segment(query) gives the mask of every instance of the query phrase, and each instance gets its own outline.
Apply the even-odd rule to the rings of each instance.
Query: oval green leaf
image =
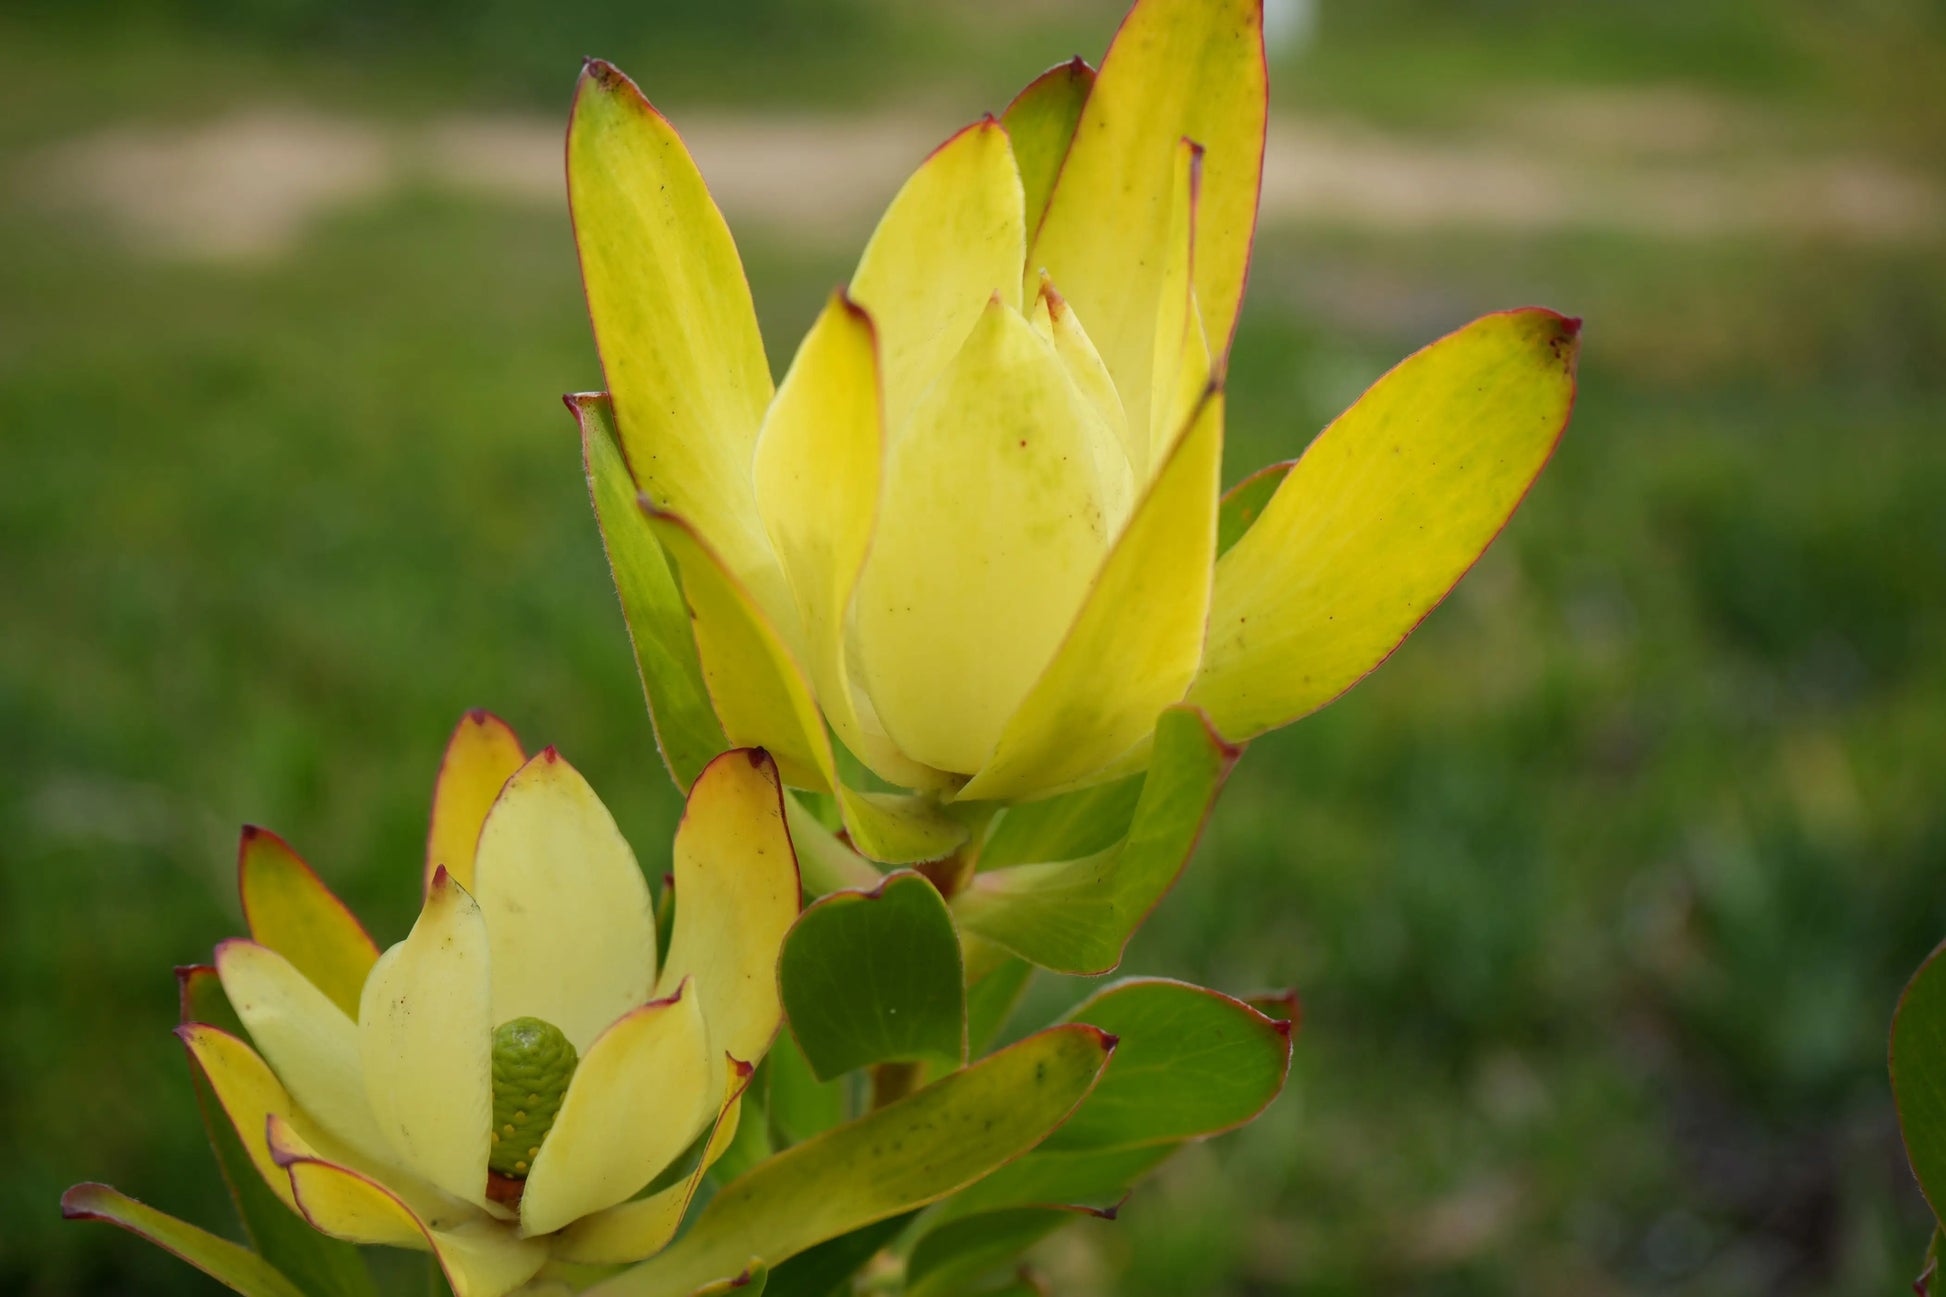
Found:
[[[1112,1065],[1082,1108],[1043,1146],[1048,1151],[1099,1151],[1207,1137],[1252,1121],[1282,1091],[1291,1058],[1290,1024],[1269,1018],[1244,1003],[1208,989],[1165,979],[1135,979],[1107,988],[1077,1007],[1068,1017],[1115,1034],[1122,1042]]]
[[[1889,1061],[1893,1096],[1909,1162],[1924,1196],[1940,1220],[1946,1204],[1946,961],[1944,944],[1924,961],[1903,992],[1893,1021]]]
[[[780,988],[792,1033],[817,1080],[828,1081],[852,1070],[883,1062],[941,1061],[956,1067],[966,1059],[966,1009],[964,976],[959,938],[946,903],[928,880],[913,871],[890,874],[872,891],[836,891],[806,908],[786,937],[779,963]]]

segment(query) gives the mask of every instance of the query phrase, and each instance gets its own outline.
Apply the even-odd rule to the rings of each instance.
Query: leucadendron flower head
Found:
[[[302,860],[274,834],[245,830],[239,884],[251,936],[219,945],[212,969],[185,969],[185,1022],[177,1031],[254,1166],[277,1198],[321,1232],[352,1242],[432,1250],[458,1297],[496,1297],[524,1284],[550,1262],[614,1264],[650,1257],[671,1240],[707,1166],[733,1133],[741,1090],[778,1029],[781,1013],[774,968],[784,936],[799,910],[799,882],[773,763],[760,751],[725,752],[696,779],[674,845],[673,880],[680,899],[668,948],[658,959],[657,912],[636,857],[588,783],[552,747],[527,760],[512,732],[494,717],[473,712],[454,733],[437,780],[421,911],[407,938],[383,952]],[[197,1010],[213,974],[243,1030],[237,1035]],[[96,1214],[89,1195],[112,1192],[83,1185],[64,1203],[73,1214]],[[149,1230],[166,1245],[189,1226]]]
[[[568,143],[569,190],[588,303],[609,394],[578,398],[600,507],[604,473],[621,464],[678,574],[695,631],[650,565],[621,559],[613,509],[603,515],[663,746],[679,783],[724,742],[766,746],[793,787],[836,794],[852,845],[884,862],[951,853],[979,813],[942,814],[951,803],[1020,804],[1145,769],[1160,713],[1186,702],[1233,744],[1304,715],[1337,696],[1383,659],[1481,554],[1550,454],[1571,406],[1578,322],[1537,308],[1485,317],[1400,363],[1290,464],[1220,502],[1225,365],[1243,296],[1263,171],[1267,92],[1260,0],[1137,0],[1097,74],[1079,60],[1056,68],[928,156],[889,205],[847,286],[830,300],[775,389],[740,261],[725,223],[676,132],[618,70],[592,61],[581,81]]]

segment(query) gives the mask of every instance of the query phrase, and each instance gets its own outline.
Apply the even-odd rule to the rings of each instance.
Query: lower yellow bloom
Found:
[[[528,760],[504,723],[476,711],[456,731],[437,782],[423,908],[408,937],[383,953],[299,858],[271,834],[246,831],[239,878],[252,936],[220,945],[214,968],[253,1045],[209,1023],[187,1023],[178,1031],[271,1190],[320,1231],[352,1242],[431,1249],[460,1297],[496,1297],[532,1279],[550,1260],[616,1264],[651,1256],[672,1238],[705,1168],[733,1132],[739,1094],[781,1020],[773,967],[800,901],[775,768],[763,752],[734,750],[713,761],[696,782],[675,841],[674,878],[680,905],[668,951],[658,960],[656,914],[643,871],[587,781],[551,748]]]

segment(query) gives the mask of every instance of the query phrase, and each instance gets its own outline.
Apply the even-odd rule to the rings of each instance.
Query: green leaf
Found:
[[[1111,1218],[1134,1185],[1169,1157],[1180,1145],[1159,1144],[1093,1152],[1034,1152],[1006,1166],[933,1209],[928,1218],[928,1227],[977,1213],[1021,1206],[1065,1207]]]
[[[984,1213],[952,1221],[925,1235],[914,1247],[907,1262],[907,1297],[946,1297],[1014,1262],[1022,1252],[1074,1218],[1072,1213],[1057,1208],[1027,1207]]]
[[[1269,465],[1248,476],[1225,493],[1219,506],[1217,547],[1219,557],[1240,541],[1265,508],[1297,461],[1291,460]]]
[[[1145,780],[1138,775],[1034,802],[1010,807],[1002,814],[981,849],[976,868],[983,872],[1021,864],[1065,861],[1100,852],[1116,844],[1127,832]]]
[[[989,1174],[1043,1141],[1089,1092],[1114,1048],[1112,1037],[1077,1024],[1051,1028],[903,1098],[769,1159],[721,1190],[670,1249],[590,1291],[609,1297],[682,1297],[698,1285],[740,1268],[752,1254],[774,1265],[831,1238],[936,1201]]]
[[[1291,1059],[1290,1023],[1270,1019],[1242,1002],[1201,987],[1164,979],[1135,979],[1104,989],[1076,1008],[1067,1019],[1087,1023],[1117,1036],[1121,1042],[1113,1062],[1083,1107],[1042,1146],[1048,1152],[1104,1150],[1206,1137],[1249,1123],[1281,1092]]]
[[[1033,975],[1034,966],[1011,954],[998,951],[998,959],[984,972],[973,974],[967,991],[968,1038],[970,1054],[977,1057],[992,1044],[1013,1014]],[[986,950],[997,951],[995,947],[987,945]]]
[[[1913,1172],[1937,1219],[1946,1220],[1946,1112],[1946,961],[1944,944],[1927,958],[1905,988],[1893,1019],[1890,1047],[1891,1083],[1900,1126]]]
[[[685,793],[705,765],[730,746],[711,706],[703,678],[687,606],[667,558],[637,505],[638,490],[617,437],[611,400],[605,392],[564,397],[580,426],[591,498],[636,658],[658,744],[672,778]]]
[[[189,1069],[196,1099],[212,1149],[248,1240],[273,1268],[292,1276],[309,1297],[374,1297],[375,1289],[362,1253],[353,1245],[318,1232],[286,1206],[265,1183],[200,1068],[191,1061]],[[182,1023],[206,1023],[245,1037],[213,967],[193,966],[177,969]]]
[[[781,1148],[800,1142],[837,1125],[848,1118],[849,1078],[840,1077],[828,1082],[818,1081],[790,1032],[781,1032],[764,1059],[768,1077],[768,1111],[775,1145]]]
[[[1193,850],[1211,806],[1242,750],[1225,742],[1197,709],[1181,705],[1164,710],[1158,722],[1154,751],[1128,835],[1119,845],[1089,857],[1061,863],[1027,864],[976,875],[971,885],[955,897],[952,906],[963,927],[991,940],[1040,965],[1061,972],[1087,974],[1107,973],[1119,964],[1128,940],[1174,881]]]
[[[835,1297],[852,1292],[848,1281],[903,1230],[914,1216],[910,1213],[881,1221],[830,1240],[804,1251],[771,1271],[768,1292],[771,1297]]]
[[[83,1183],[68,1190],[61,1199],[61,1212],[66,1219],[102,1220],[117,1225],[161,1247],[245,1297],[306,1297],[304,1291],[259,1255],[242,1246],[152,1208],[100,1183]]]
[[[872,891],[837,891],[808,906],[785,938],[778,974],[786,1014],[793,1035],[817,1079],[829,1080],[853,1070],[880,1062],[941,1060],[955,1067],[964,1061],[966,1048],[965,986],[959,938],[946,903],[928,880],[913,871],[889,874]]]
[[[1030,239],[1038,227],[1097,73],[1080,57],[1050,69],[1022,90],[1003,113],[1002,124],[1007,130],[1020,173],[1025,199],[1026,230]]]

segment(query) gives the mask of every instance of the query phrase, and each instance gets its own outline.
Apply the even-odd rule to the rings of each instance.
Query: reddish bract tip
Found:
[[[746,749],[746,756],[753,768],[762,769],[773,761],[765,749],[759,746]]]
[[[1294,1022],[1284,1019],[1272,1019],[1272,1029],[1287,1040],[1291,1039],[1294,1028]]]
[[[436,867],[432,877],[429,890],[437,890],[449,884],[452,878],[446,866],[442,863]]]
[[[557,748],[550,744],[540,753],[540,759],[550,764],[558,762],[561,758]]]
[[[1563,332],[1566,337],[1573,338],[1577,337],[1582,327],[1583,321],[1581,317],[1575,317],[1563,316],[1561,323]]]
[[[245,824],[241,829],[240,836],[242,841],[247,843],[254,840],[267,831],[253,824]]]
[[[1099,1032],[1101,1046],[1106,1053],[1112,1053],[1119,1045],[1120,1041],[1117,1035],[1105,1032]]]
[[[100,1194],[113,1192],[110,1186],[96,1182],[84,1182],[73,1186],[64,1192],[60,1200],[60,1209],[64,1219],[102,1219],[101,1214],[83,1202]]]

